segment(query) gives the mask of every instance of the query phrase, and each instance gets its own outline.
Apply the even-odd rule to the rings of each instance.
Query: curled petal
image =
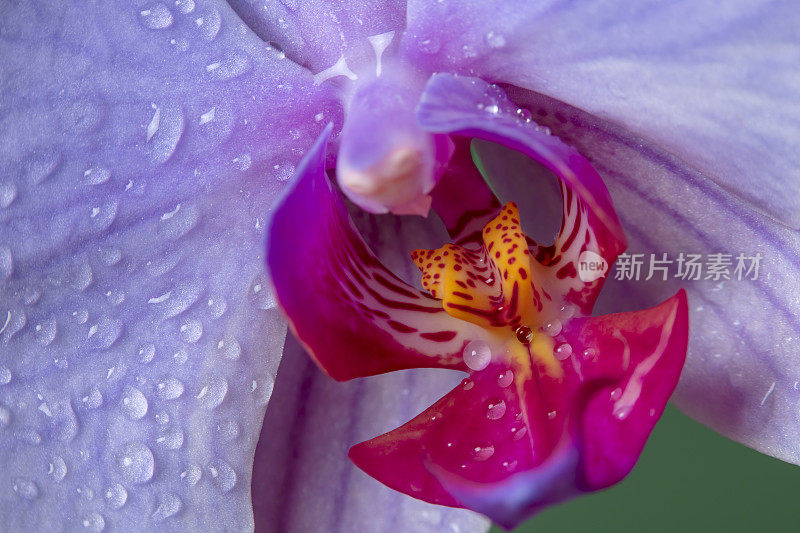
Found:
[[[623,479],[634,466],[646,441],[663,411],[676,386],[684,364],[688,340],[688,311],[685,291],[680,291],[677,295],[656,307],[647,310],[576,319],[569,323],[563,335],[571,354],[568,361],[579,380],[594,384],[581,416],[580,437],[582,468],[582,482],[587,490],[594,490],[611,485]]]
[[[574,320],[558,338],[575,350],[562,359],[563,376],[552,377],[541,367],[494,362],[469,378],[420,415],[399,428],[353,447],[349,456],[362,469],[388,486],[426,501],[478,510],[504,526],[511,527],[545,506],[562,501],[584,491],[597,490],[619,481],[631,470],[674,388],[684,362],[688,333],[688,313],[684,292],[650,310]]]
[[[294,182],[276,206],[269,226],[266,259],[277,297],[295,333],[323,369],[335,379],[347,379],[412,367],[442,367],[464,369],[461,352],[467,338],[481,337],[479,328],[453,318],[443,311],[439,302],[401,280],[385,268],[366,245],[351,222],[344,203],[325,173],[325,151],[330,128],[318,140],[299,167]]]
[[[423,128],[435,132],[481,139],[520,153],[539,163],[559,178],[562,187],[563,205],[562,226],[553,248],[537,248],[539,271],[534,270],[534,279],[547,279],[547,290],[552,295],[565,295],[566,302],[577,306],[582,313],[589,314],[605,277],[582,277],[580,263],[588,260],[597,261],[604,265],[603,275],[627,244],[607,190],[600,177],[588,161],[575,150],[546,131],[517,117],[517,109],[499,89],[477,79],[437,73],[430,79],[417,111],[418,120]],[[483,153],[490,149],[477,148],[480,168]],[[554,307],[559,308],[564,302],[554,302]],[[511,173],[516,169],[505,169]],[[472,208],[465,206],[465,212]]]

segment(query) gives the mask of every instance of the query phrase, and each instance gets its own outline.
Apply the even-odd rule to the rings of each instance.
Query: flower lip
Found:
[[[499,208],[483,180],[472,180],[469,204],[442,217],[460,246],[461,262],[437,261],[420,251],[415,258],[427,275],[428,295],[399,280],[381,265],[354,229],[345,207],[324,173],[325,135],[318,141],[298,171],[297,179],[275,211],[269,233],[267,260],[277,296],[295,332],[321,367],[338,380],[424,365],[471,371],[466,381],[413,420],[391,432],[353,447],[349,455],[358,466],[388,486],[429,502],[478,509],[505,526],[512,525],[543,506],[617,482],[631,469],[676,383],[685,357],[688,327],[685,296],[681,293],[652,310],[587,319],[603,280],[583,281],[575,268],[582,251],[591,250],[610,264],[626,245],[608,194],[598,175],[577,152],[508,112],[508,101],[497,100],[498,115],[487,118],[473,103],[486,95],[489,86],[483,82],[439,75],[430,80],[418,111],[420,124],[438,134],[454,135],[451,165],[441,175],[442,190],[452,190],[450,168],[466,168],[465,145],[457,136],[472,136],[507,145],[541,160],[559,176],[563,201],[562,226],[553,246],[544,248],[530,242],[511,224],[493,236],[474,230],[499,216],[518,221],[518,213]],[[463,292],[467,296],[493,304],[489,310],[517,309],[496,324],[459,319],[443,308],[453,297],[468,263],[474,268],[480,265],[476,234],[485,248],[484,264],[494,264],[494,292]],[[511,304],[522,292],[519,281],[502,269],[522,262],[516,253],[527,249],[526,300]],[[489,361],[466,365],[464,348],[477,339],[486,341],[491,352]],[[490,258],[490,245],[520,244]],[[557,460],[569,442],[578,461]],[[434,188],[432,204],[441,206],[443,201]]]

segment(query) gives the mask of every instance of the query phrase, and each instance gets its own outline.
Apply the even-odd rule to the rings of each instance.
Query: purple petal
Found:
[[[420,412],[460,379],[458,373],[448,371],[410,370],[339,384],[321,373],[293,339],[288,339],[278,381],[265,420],[255,462],[253,496],[257,531],[285,531],[289,533],[321,530],[330,532],[369,531],[412,531],[416,533],[437,533],[443,531],[486,531],[490,527],[487,520],[472,512],[447,508],[426,503],[392,490],[366,475],[346,459],[348,448],[354,444],[395,427]],[[276,434],[289,437],[274,438]]]
[[[264,218],[287,173],[321,128],[312,118],[328,104],[306,71],[272,53],[254,35],[240,32],[240,21],[224,2],[198,0],[164,4],[18,2],[4,5],[0,33],[3,80],[0,90],[0,367],[0,515],[5,530],[72,530],[110,526],[123,530],[177,529],[199,523],[210,529],[252,529],[249,488],[255,443],[281,352],[285,329],[263,271]]]
[[[720,4],[711,1],[639,2],[635,7],[623,0],[560,3],[495,0],[478,2],[409,0],[408,29],[403,45],[404,55],[430,71],[459,72],[540,92],[619,124],[679,158],[718,184],[793,228],[800,228],[800,181],[789,179],[800,165],[800,155],[794,143],[800,135],[800,123],[794,97],[800,88],[797,71],[799,10],[790,2],[762,2],[745,0]]]
[[[343,201],[325,173],[325,153],[329,130],[321,136],[300,165],[293,184],[275,208],[268,233],[267,262],[278,300],[293,330],[312,356],[329,375],[340,380],[414,367],[440,367],[464,369],[461,352],[468,339],[479,335],[476,327],[447,315],[437,300],[403,281],[382,265],[365,243],[351,221]]]
[[[263,39],[278,46],[293,60],[317,74],[330,68],[329,75],[346,75],[352,79],[361,66],[368,66],[374,72],[381,55],[392,39],[389,32],[401,31],[405,24],[405,3],[389,0],[370,0],[355,2],[344,2],[333,0],[233,0],[229,3],[248,25]],[[328,77],[324,75],[319,81]],[[346,58],[345,63],[339,62]]]
[[[687,362],[673,400],[689,415],[732,439],[784,460],[800,463],[800,432],[795,421],[800,404],[800,367],[794,354],[800,331],[796,317],[796,303],[800,297],[798,282],[800,243],[797,233],[752,209],[749,205],[663,151],[620,128],[545,97],[519,90],[510,92],[515,102],[532,110],[541,123],[586,155],[607,182],[630,240],[630,253],[656,254],[676,260],[680,253],[720,253],[751,256],[760,252],[763,256],[759,279],[683,281],[674,277],[677,267],[673,264],[666,282],[658,271],[650,282],[644,282],[648,270],[643,268],[641,280],[623,282],[610,279],[598,304],[599,314],[652,305],[680,287],[686,288],[690,302],[691,332]]]

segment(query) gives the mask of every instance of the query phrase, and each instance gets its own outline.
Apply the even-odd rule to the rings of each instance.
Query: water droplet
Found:
[[[218,354],[227,359],[235,360],[239,358],[241,353],[241,348],[236,339],[232,338],[222,339],[217,343]]]
[[[434,54],[438,52],[441,47],[441,42],[436,36],[424,39],[419,42],[419,46],[420,50],[427,54]]]
[[[182,501],[177,495],[170,493],[165,493],[160,496],[158,506],[152,515],[152,518],[156,521],[161,521],[177,514],[182,509]]]
[[[521,425],[518,427],[512,427],[511,430],[512,436],[514,440],[519,440],[523,438],[527,433],[527,428],[525,425]]]
[[[12,378],[12,373],[7,367],[0,365],[0,385],[5,385],[9,383]]]
[[[135,387],[131,386],[126,386],[122,400],[122,406],[124,411],[131,419],[136,420],[141,419],[147,413],[148,407],[148,403],[143,393]]]
[[[48,346],[55,339],[57,331],[57,324],[55,320],[51,318],[39,324],[34,327],[36,340],[42,346]]]
[[[180,335],[183,341],[187,343],[196,343],[201,338],[203,330],[202,324],[197,320],[189,320],[180,326]]]
[[[230,442],[234,441],[238,437],[240,433],[240,429],[239,425],[234,419],[229,419],[222,422],[217,426],[217,430],[220,437],[222,441],[226,442]]]
[[[48,467],[48,473],[57,483],[63,480],[67,473],[67,467],[65,462],[63,458],[59,456],[55,456],[49,464]]]
[[[630,414],[632,410],[632,405],[622,405],[617,407],[613,411],[613,415],[619,420],[623,420],[627,418]]]
[[[83,527],[92,532],[102,532],[105,528],[105,521],[102,515],[96,512],[91,512],[84,517],[82,523]]]
[[[108,181],[111,176],[111,172],[107,168],[100,166],[95,166],[84,171],[83,178],[84,183],[91,185],[99,185]]]
[[[492,457],[494,453],[494,446],[490,445],[485,446],[475,446],[472,450],[472,457],[477,461],[485,461]]]
[[[173,15],[164,4],[159,3],[151,7],[151,8],[140,11],[140,15],[145,26],[151,29],[165,29],[171,26],[173,22]]]
[[[526,122],[530,122],[532,119],[532,115],[530,111],[526,109],[522,108],[518,108],[516,111],[516,115],[521,119]]]
[[[146,344],[141,347],[138,351],[139,361],[144,364],[150,363],[153,359],[155,355],[155,346],[152,344]]]
[[[224,59],[206,67],[206,70],[213,79],[221,81],[225,81],[236,78],[249,72],[252,68],[253,61],[245,52],[238,50],[234,50]],[[215,64],[214,68],[209,68]]]
[[[484,106],[484,111],[492,115],[496,115],[499,113],[500,109],[499,105],[497,103],[493,102]]]
[[[10,424],[11,418],[11,411],[7,407],[0,405],[0,427],[6,427]]]
[[[514,380],[514,375],[513,370],[509,369],[499,374],[497,381],[498,386],[502,388],[506,388],[512,384]]]
[[[0,207],[4,208],[8,208],[17,196],[18,191],[16,185],[13,183],[4,182],[0,184]]]
[[[184,442],[184,435],[183,431],[177,428],[171,428],[162,435],[156,438],[156,442],[158,443],[167,449],[174,450],[181,448]]]
[[[553,319],[553,320],[546,323],[543,329],[546,334],[552,337],[558,335],[562,329],[562,325],[561,321],[557,319]]]
[[[81,402],[84,407],[88,409],[95,409],[99,407],[103,404],[103,397],[100,391],[95,386],[88,394],[81,398]]]
[[[37,446],[42,443],[42,437],[33,427],[27,426],[22,428],[17,434],[17,436],[20,440],[30,445]]]
[[[153,476],[154,470],[154,459],[151,449],[144,444],[134,442],[126,445],[118,455],[117,462],[118,467],[125,481],[132,484],[140,484],[148,482]]]
[[[123,507],[127,500],[127,491],[121,484],[114,484],[107,488],[104,495],[108,507],[113,510],[117,510]]]
[[[465,347],[463,351],[463,359],[467,367],[475,371],[479,371],[485,369],[490,363],[492,356],[490,347],[485,341],[479,340],[474,341],[470,341]]]
[[[252,305],[258,309],[265,310],[274,308],[277,304],[277,301],[272,291],[263,274],[257,275],[250,284],[249,297]]]
[[[505,469],[509,471],[513,471],[517,466],[519,461],[515,460],[511,460],[513,461],[505,461],[501,464]]]
[[[611,400],[615,400],[619,399],[622,395],[622,389],[618,387],[611,391],[610,396]]]
[[[0,249],[0,280],[6,280],[10,278],[13,272],[14,268],[13,257],[10,248],[6,246],[2,246]]]
[[[228,390],[228,383],[224,378],[215,376],[209,379],[208,384],[203,387],[196,396],[197,398],[205,408],[210,410],[215,408],[221,404],[225,397]]]
[[[158,382],[157,387],[159,397],[165,400],[173,400],[178,398],[184,393],[184,386],[181,381],[173,377],[167,377]]]
[[[39,494],[39,488],[35,482],[24,478],[18,478],[13,481],[12,487],[13,491],[19,496],[24,499],[31,500],[38,498]]]
[[[558,360],[563,361],[569,358],[572,354],[572,346],[567,343],[563,343],[557,347],[555,351],[555,355]]]
[[[75,310],[72,314],[75,320],[79,324],[84,324],[88,321],[89,315],[88,311],[84,310]]]
[[[464,390],[469,390],[473,388],[474,384],[473,380],[469,378],[465,378],[462,382],[463,391]]]
[[[584,359],[591,360],[595,359],[597,355],[597,351],[593,348],[587,348],[583,351],[582,356]]]
[[[519,326],[515,331],[516,339],[521,343],[526,345],[530,343],[533,339],[533,333],[529,327],[525,326]]]
[[[489,420],[497,420],[501,418],[505,415],[507,409],[505,401],[496,399],[488,401],[487,407],[486,416]]]
[[[175,4],[179,11],[183,14],[188,14],[192,12],[195,8],[195,0],[175,0]]]
[[[112,346],[119,338],[122,332],[123,326],[122,322],[118,319],[114,319],[103,316],[95,325],[90,328],[87,338],[93,339],[95,347],[102,349],[106,349]]]
[[[185,482],[190,486],[194,486],[198,483],[202,476],[202,469],[196,465],[190,464],[180,475],[181,479]]]
[[[209,309],[210,313],[213,318],[220,318],[225,312],[227,308],[227,305],[224,299],[220,297],[213,297],[208,300],[207,305]]]
[[[490,48],[494,48],[496,49],[504,47],[506,44],[506,40],[504,36],[493,31],[489,31],[485,36],[486,42]]]
[[[231,466],[223,460],[221,460],[208,466],[208,471],[217,486],[222,493],[227,493],[234,487],[237,481],[237,475]]]
[[[556,410],[552,410],[547,412],[547,418],[550,420],[554,420],[557,416],[557,412]]]

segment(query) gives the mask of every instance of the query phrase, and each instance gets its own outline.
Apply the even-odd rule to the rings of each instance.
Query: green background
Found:
[[[670,405],[651,436],[637,465],[629,477],[618,485],[602,492],[591,494],[542,512],[514,530],[518,533],[533,532],[549,533],[704,532],[800,532],[800,468],[761,454],[725,438],[686,417]],[[495,526],[492,533],[505,531]]]

